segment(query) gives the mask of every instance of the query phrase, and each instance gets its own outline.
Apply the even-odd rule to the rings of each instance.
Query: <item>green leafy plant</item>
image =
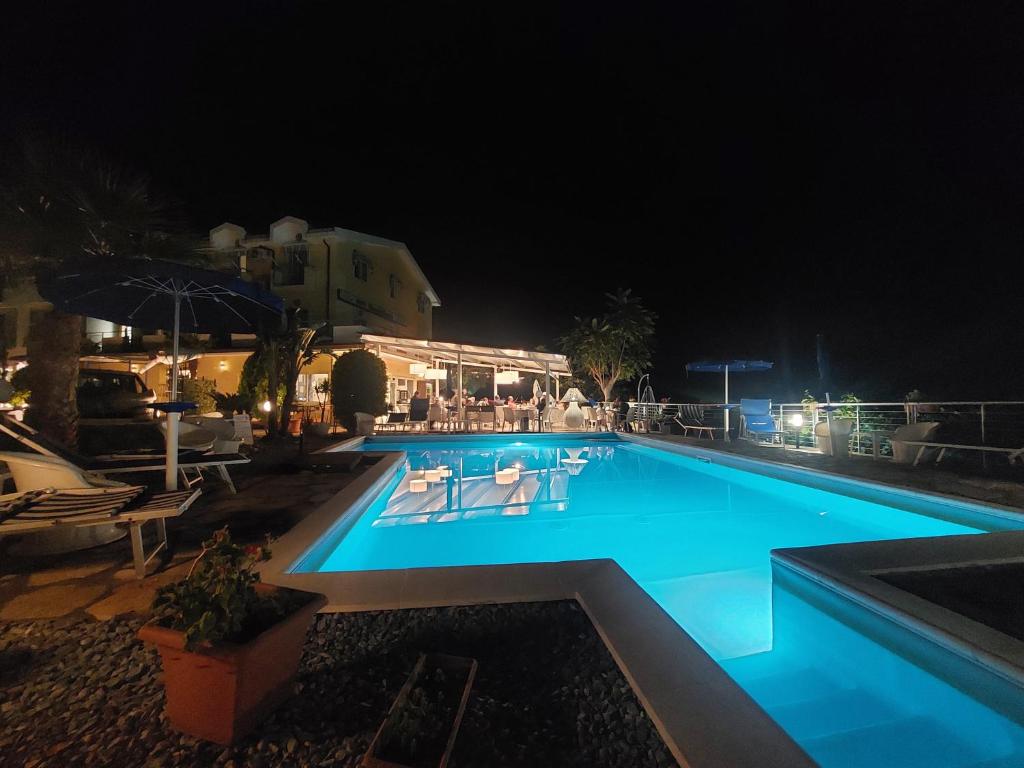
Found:
[[[222,641],[239,642],[254,636],[286,615],[295,607],[290,601],[292,593],[262,595],[254,588],[261,578],[254,568],[271,557],[270,537],[262,544],[239,545],[234,543],[226,527],[215,533],[211,539],[203,543],[202,551],[193,563],[185,580],[159,588],[153,604],[154,621],[161,626],[185,632],[185,650],[192,650],[201,644]]]
[[[338,420],[349,430],[354,428],[354,413],[363,412],[376,416],[387,412],[386,396],[387,376],[385,362],[367,350],[353,350],[339,357],[333,366],[331,395],[335,414]]]
[[[217,410],[229,416],[234,413],[244,411],[246,406],[241,396],[237,394],[227,394],[219,392],[214,392],[213,395]]]
[[[317,382],[313,388],[316,397],[320,407],[320,423],[325,422],[327,398],[331,390],[330,380],[326,379],[322,379]]]
[[[200,415],[215,410],[217,404],[216,400],[215,381],[202,378],[194,379],[181,379],[181,386],[182,400],[188,402],[196,402],[196,410]]]

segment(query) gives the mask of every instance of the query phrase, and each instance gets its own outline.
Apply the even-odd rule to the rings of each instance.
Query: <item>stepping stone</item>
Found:
[[[191,561],[173,567],[142,580],[133,580],[118,587],[108,596],[88,606],[86,612],[98,620],[105,621],[127,613],[148,614],[157,590],[164,585],[183,579],[191,566]],[[133,576],[135,571],[129,571]]]
[[[14,597],[0,608],[0,620],[15,620],[57,618],[73,612],[93,602],[107,590],[106,585],[84,585],[69,584],[49,586],[32,590]]]
[[[116,566],[115,560],[74,567],[59,568],[40,571],[32,573],[28,578],[27,583],[29,587],[40,587],[64,581],[83,579]]]

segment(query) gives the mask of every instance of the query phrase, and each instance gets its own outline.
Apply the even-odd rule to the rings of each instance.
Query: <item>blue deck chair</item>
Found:
[[[742,420],[742,436],[757,441],[767,438],[771,442],[775,441],[776,436],[783,440],[784,432],[779,427],[771,414],[771,400],[765,399],[741,399],[740,408]]]

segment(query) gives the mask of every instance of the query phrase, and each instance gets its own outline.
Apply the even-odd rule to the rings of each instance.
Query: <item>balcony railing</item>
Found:
[[[822,403],[772,403],[771,413],[791,446],[798,443],[804,447],[815,446],[814,426],[827,418],[849,418],[855,421],[850,440],[850,453],[880,457],[891,457],[891,433],[900,426],[920,422],[938,422],[943,424],[941,442],[1009,448],[1024,448],[1024,401],[943,401],[910,403],[896,402]],[[637,405],[637,418],[650,420],[658,418],[668,406],[680,411],[684,405],[697,407],[703,410],[704,419],[708,426],[724,428],[726,411],[730,411],[730,428],[734,433],[740,426],[739,404],[711,403],[642,403]],[[981,459],[986,462],[989,458],[983,454]]]

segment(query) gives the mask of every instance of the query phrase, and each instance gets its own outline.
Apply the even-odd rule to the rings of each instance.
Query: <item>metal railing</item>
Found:
[[[892,456],[891,435],[898,427],[919,422],[940,422],[941,435],[935,441],[955,444],[1015,448],[1024,447],[1024,401],[943,401],[939,402],[865,402],[849,403],[835,402],[828,406],[824,403],[772,403],[771,413],[783,434],[783,442],[791,446],[812,447],[816,445],[815,425],[828,419],[848,418],[854,421],[850,439],[850,453],[859,455]],[[669,413],[681,411],[683,406],[695,406],[702,410],[705,423],[717,429],[725,428],[725,412],[730,412],[730,431],[735,435],[741,425],[739,404],[707,403],[633,403],[635,419],[648,422],[659,419],[669,408]],[[982,462],[989,458],[982,453]],[[601,403],[606,408],[612,403]]]

